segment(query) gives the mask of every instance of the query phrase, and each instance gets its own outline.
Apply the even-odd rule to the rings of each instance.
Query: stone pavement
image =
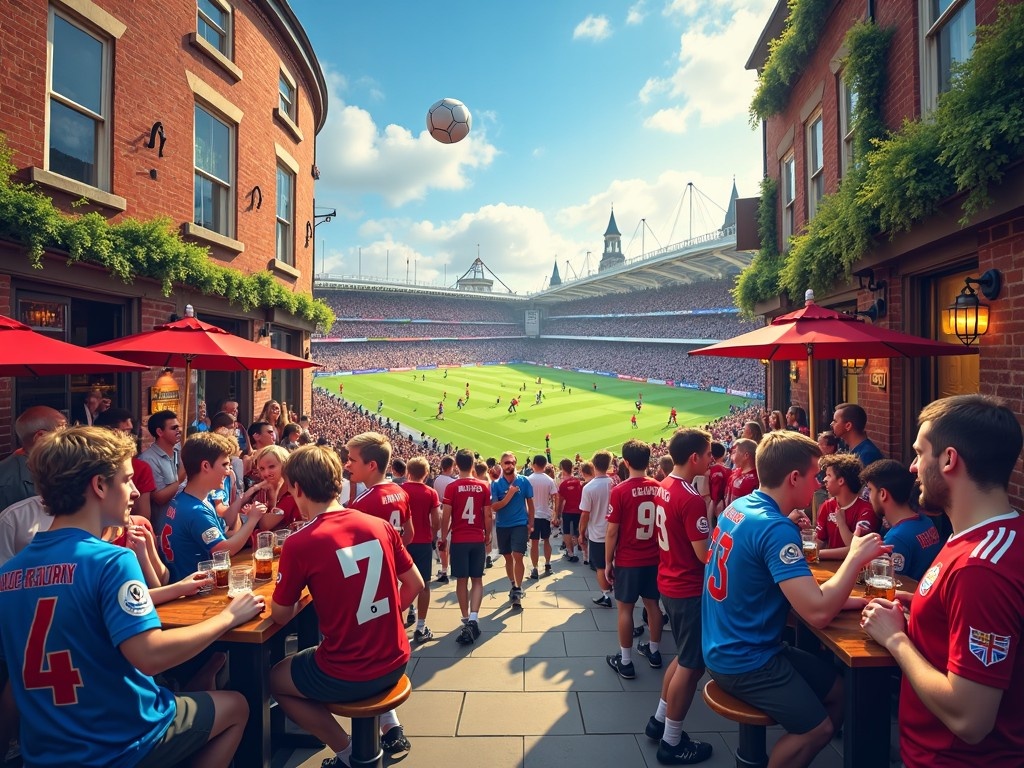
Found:
[[[484,575],[485,592],[480,614],[481,636],[474,645],[463,647],[454,642],[461,622],[453,582],[447,585],[432,584],[433,594],[427,622],[436,639],[414,648],[408,671],[414,688],[410,700],[399,709],[399,717],[413,748],[407,755],[385,760],[385,765],[420,768],[466,764],[502,768],[564,768],[568,766],[656,767],[656,745],[642,733],[658,702],[663,670],[652,670],[645,659],[634,652],[637,679],[625,681],[606,665],[605,656],[619,650],[615,630],[616,610],[594,606],[590,600],[599,593],[593,572],[581,562],[574,565],[555,555],[552,574],[524,584],[523,612],[512,612],[508,599],[509,584],[500,558]],[[713,757],[702,765],[717,768],[734,767],[738,726],[710,711],[698,693],[683,726],[692,738],[713,744]],[[275,754],[274,768],[317,768],[330,751],[303,749]],[[813,763],[814,768],[837,768],[843,765],[839,737]],[[675,646],[667,632],[661,648],[667,665]],[[769,747],[779,735],[778,727],[768,730]],[[636,610],[635,624],[640,624],[640,609]]]

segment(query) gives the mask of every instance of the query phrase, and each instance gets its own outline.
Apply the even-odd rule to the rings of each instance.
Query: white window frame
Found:
[[[940,93],[948,88],[949,83],[941,83],[944,75],[941,70],[939,58],[939,35],[952,24],[969,5],[975,15],[972,21],[976,29],[977,13],[974,0],[952,0],[945,10],[937,15],[938,0],[919,0],[920,37],[921,45],[920,55],[921,67],[921,94],[922,112],[928,113],[935,109]],[[944,73],[947,78],[949,73]],[[973,41],[971,47],[973,51]]]
[[[276,177],[275,214],[276,223],[275,230],[275,245],[276,259],[291,266],[295,266],[295,228],[297,175],[288,167],[282,163],[278,163],[276,167]],[[279,182],[282,172],[290,181],[289,199],[285,201],[288,209],[286,218],[280,215],[282,186]]]
[[[781,251],[786,252],[789,248],[789,241],[795,232],[796,221],[795,217],[796,181],[795,154],[791,149],[782,159],[780,169],[780,197],[782,213],[782,238]]]
[[[47,39],[47,96],[45,108],[45,131],[44,170],[57,173],[50,168],[51,127],[51,103],[55,101],[76,112],[92,119],[100,125],[96,142],[96,172],[94,180],[76,180],[89,186],[110,192],[112,180],[111,164],[112,96],[112,41],[69,15],[57,12],[52,6],[48,10]],[[54,28],[55,16],[96,40],[102,45],[101,81],[102,85],[100,107],[103,114],[98,114],[53,90],[53,76]]]
[[[233,10],[230,4],[221,0],[208,0],[211,4],[217,6],[224,14],[225,22],[223,26],[204,12],[197,0],[196,35],[207,42],[212,48],[230,60],[233,60]],[[204,23],[222,35],[223,45],[216,45],[203,36],[200,31],[200,22]]]
[[[846,82],[845,71],[838,73],[839,89],[838,96],[840,123],[841,146],[840,163],[841,177],[856,165],[854,138],[854,112],[858,98],[855,90]]]
[[[298,121],[297,106],[298,108],[298,90],[294,79],[287,70],[282,67],[279,71],[279,92],[278,107],[281,113],[297,125]]]
[[[817,212],[818,206],[825,193],[824,160],[824,142],[823,115],[820,109],[812,115],[807,123],[805,132],[806,146],[805,158],[807,171],[806,180],[807,220],[812,220]]]
[[[227,189],[224,205],[224,231],[213,229],[208,230],[230,238],[235,238],[236,214],[236,184],[237,124],[232,121],[208,105],[197,100],[194,104],[193,122],[193,223],[197,226],[208,229],[203,222],[194,222],[194,202],[196,177],[200,176],[222,187]],[[229,132],[229,148],[228,169],[230,178],[225,181],[198,167],[196,161],[195,110],[202,109],[211,117],[227,127]]]

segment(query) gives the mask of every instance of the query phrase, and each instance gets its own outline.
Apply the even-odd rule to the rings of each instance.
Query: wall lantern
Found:
[[[946,334],[955,334],[962,343],[969,346],[980,336],[988,332],[990,314],[989,306],[981,303],[977,292],[970,286],[977,285],[982,295],[989,300],[995,300],[998,296],[1001,288],[1002,276],[998,270],[990,269],[978,278],[967,277],[963,288],[952,305],[944,311],[943,323]]]

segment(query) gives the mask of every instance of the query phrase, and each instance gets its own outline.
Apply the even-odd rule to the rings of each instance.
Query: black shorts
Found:
[[[634,605],[640,597],[656,600],[660,597],[657,585],[657,564],[648,566],[626,567],[614,567],[614,595],[617,601]]]
[[[696,670],[705,669],[702,651],[702,630],[701,597],[681,598],[673,598],[662,595],[661,600],[669,619],[672,635],[678,650],[678,662],[680,666]]]
[[[485,555],[485,545],[481,542],[474,543],[468,542],[450,544],[450,553],[449,564],[452,577],[457,579],[464,578],[482,578],[484,569]]]
[[[426,586],[429,586],[432,576],[431,572],[433,559],[433,548],[431,543],[422,543],[420,544],[411,544],[407,545],[407,549]]]
[[[590,541],[588,545],[588,557],[591,569],[603,571],[606,565],[605,542]]]
[[[759,709],[771,717],[790,733],[801,734],[809,732],[822,723],[828,715],[822,702],[835,683],[836,674],[831,664],[807,652],[787,646],[760,668],[750,672],[733,675],[721,674],[708,670],[724,691]]]
[[[525,554],[527,549],[527,525],[503,527],[496,527],[498,548],[499,554],[506,555],[513,553]]]
[[[165,732],[150,752],[137,763],[137,768],[173,768],[204,747],[209,740],[215,718],[215,706],[209,692],[194,692],[185,694],[175,695],[175,716]]]
[[[548,539],[551,534],[551,522],[549,519],[535,518],[534,523],[534,527],[529,537],[531,541],[539,541]]]
[[[349,702],[361,700],[392,688],[405,673],[407,663],[402,664],[394,670],[382,676],[368,681],[354,682],[340,680],[324,673],[316,663],[314,655],[317,647],[311,647],[298,652],[292,657],[291,672],[293,682],[297,690],[308,699],[325,702]]]
[[[574,537],[579,536],[579,526],[581,515],[580,513],[563,513],[561,527],[563,534]]]

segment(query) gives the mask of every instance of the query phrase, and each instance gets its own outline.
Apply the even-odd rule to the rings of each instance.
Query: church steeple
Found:
[[[734,176],[732,190],[730,197],[729,203],[722,226],[722,230],[736,225],[736,201],[738,197],[738,193]]]
[[[562,282],[560,276],[557,261],[556,259],[554,266],[552,274],[549,283],[549,287],[560,286]]]
[[[621,251],[621,234],[618,229],[615,221],[614,212],[613,206],[611,212],[608,226],[604,235],[604,251],[599,266],[599,272],[616,267],[624,263],[625,258]]]

